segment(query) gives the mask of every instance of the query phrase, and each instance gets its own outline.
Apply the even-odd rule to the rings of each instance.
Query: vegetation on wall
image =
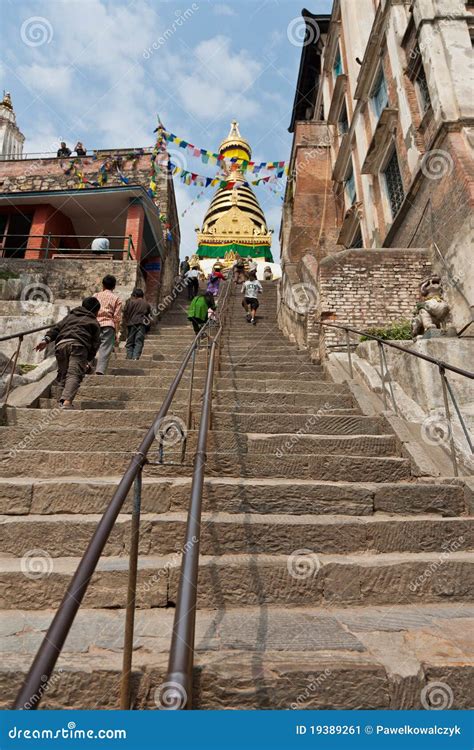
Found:
[[[412,340],[411,323],[407,320],[400,320],[389,324],[386,326],[369,328],[366,333],[384,340]],[[371,339],[367,336],[364,335],[360,337],[360,341],[366,341]]]

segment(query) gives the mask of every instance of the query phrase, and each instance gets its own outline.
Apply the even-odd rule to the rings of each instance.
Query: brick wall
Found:
[[[364,330],[373,326],[381,326],[403,319],[411,319],[415,304],[419,299],[419,283],[430,273],[431,267],[428,251],[421,249],[386,249],[364,250],[359,249],[344,251],[325,258],[319,263],[317,284],[318,292],[316,319],[325,322],[341,324],[347,323],[357,329]],[[345,341],[345,333],[325,328],[321,341],[321,355],[326,354],[329,346]]]

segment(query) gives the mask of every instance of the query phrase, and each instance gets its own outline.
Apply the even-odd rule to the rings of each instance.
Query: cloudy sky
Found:
[[[201,148],[216,150],[234,118],[239,121],[242,134],[251,142],[255,161],[287,160],[292,140],[288,129],[301,50],[303,0],[230,0],[226,3],[204,0],[178,2],[151,0],[0,0],[3,21],[0,57],[0,86],[11,92],[19,126],[26,137],[25,152],[54,151],[61,138],[72,147],[80,139],[89,149],[145,146],[153,144],[153,133],[158,112],[166,128]],[[194,227],[200,224],[213,191],[211,187],[192,205],[200,190],[183,185],[175,178],[176,191],[183,239],[182,255],[195,252]],[[256,192],[270,226],[275,230],[274,256],[279,257],[278,234],[282,200],[267,188],[257,187]],[[171,158],[178,164],[201,174],[214,176],[215,169],[189,157],[177,147]],[[332,0],[307,0],[306,7],[315,13],[330,12]]]

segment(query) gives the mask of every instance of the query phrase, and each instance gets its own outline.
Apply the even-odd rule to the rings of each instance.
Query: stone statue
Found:
[[[267,281],[271,281],[273,277],[273,274],[270,266],[266,265],[264,269],[264,280]]]
[[[429,338],[432,334],[434,330],[440,330],[440,333],[434,335],[442,335],[441,330],[444,334],[446,327],[446,323],[450,310],[450,306],[443,298],[443,289],[440,275],[433,274],[422,281],[420,285],[420,289],[422,301],[417,304],[414,317],[412,321],[412,334],[413,338],[424,336],[425,338]]]

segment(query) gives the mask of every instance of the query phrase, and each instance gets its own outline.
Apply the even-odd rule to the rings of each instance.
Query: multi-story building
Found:
[[[292,278],[304,279],[312,266],[319,285],[318,306],[322,317],[345,319],[362,325],[386,323],[395,317],[409,317],[419,281],[431,269],[441,273],[452,308],[453,322],[459,331],[472,319],[474,280],[472,257],[472,235],[474,106],[471,37],[474,24],[474,3],[455,0],[335,0],[331,16],[316,16],[304,10],[307,28],[290,130],[294,133],[292,156],[292,177],[287,188],[281,233],[282,260]],[[361,296],[367,302],[352,319],[350,297],[338,287],[339,306],[327,301],[332,278],[347,279],[346,271],[356,275]],[[377,300],[372,267],[387,282]]]
[[[165,155],[153,153],[153,147],[93,151],[81,156],[74,155],[58,157],[56,152],[40,154],[22,153],[20,139],[14,152],[6,152],[5,148],[11,143],[10,133],[6,133],[0,163],[0,267],[5,274],[38,273],[52,290],[55,299],[76,297],[90,289],[91,279],[96,283],[103,271],[113,272],[119,279],[127,279],[127,287],[136,279],[143,283],[149,300],[155,303],[171,292],[178,269],[180,235],[173,183]],[[101,253],[91,250],[93,239],[104,234],[109,239],[109,249]],[[11,122],[16,123],[10,97],[2,106],[10,112]]]

